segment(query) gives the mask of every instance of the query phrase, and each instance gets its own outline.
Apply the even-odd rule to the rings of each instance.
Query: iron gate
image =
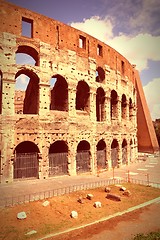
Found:
[[[113,168],[117,166],[118,154],[118,149],[116,148],[112,148],[111,151],[111,160],[112,166]]]
[[[126,164],[127,162],[127,147],[126,146],[122,148],[122,164]]]
[[[49,176],[56,176],[61,175],[68,174],[68,153],[50,153],[49,156]]]
[[[36,153],[16,153],[14,161],[14,179],[23,178],[38,178],[39,167],[38,162],[38,154]]]
[[[106,151],[104,150],[98,150],[97,153],[97,168],[100,169],[105,169],[107,167],[106,162]]]
[[[77,152],[76,157],[76,170],[77,174],[87,172],[91,171],[90,170],[90,152],[88,151],[80,151],[82,152]]]

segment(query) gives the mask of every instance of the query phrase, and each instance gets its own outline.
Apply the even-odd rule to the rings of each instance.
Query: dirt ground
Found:
[[[160,196],[160,189],[137,185],[127,183],[123,185],[131,192],[131,197],[124,196],[119,186],[111,186],[111,193],[121,196],[121,201],[116,201],[110,200],[106,198],[107,193],[105,192],[105,188],[100,188],[89,190],[81,191],[49,199],[50,205],[45,207],[41,204],[45,201],[39,201],[0,209],[0,239],[6,240],[10,240],[37,239],[51,233],[55,233],[60,232],[67,229],[89,223],[110,215],[114,213],[119,212],[141,203]],[[26,211],[27,218],[23,220],[17,220],[17,213],[22,211]],[[78,211],[78,218],[76,219],[71,218],[70,215],[73,210]],[[101,208],[96,208],[93,206],[95,201],[99,201],[103,204]],[[38,233],[31,235],[24,235],[32,230],[36,230]],[[93,194],[93,199],[89,201],[86,197],[88,193]],[[84,203],[82,204],[77,201],[80,196],[84,199]],[[58,237],[57,237],[53,239],[63,239]],[[113,225],[112,220],[109,224]]]

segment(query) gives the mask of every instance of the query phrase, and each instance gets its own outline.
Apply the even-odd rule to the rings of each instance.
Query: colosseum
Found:
[[[101,171],[119,167],[124,164],[130,164],[138,159],[138,151],[153,152],[158,149],[158,145],[136,66],[131,63],[113,48],[85,33],[55,20],[9,3],[2,0],[0,4],[0,82],[0,137],[1,141],[0,152],[0,182],[5,183],[23,179],[45,179],[61,175],[96,174],[97,170]],[[23,73],[29,80],[26,91],[16,91],[16,83]],[[27,54],[34,60],[33,64],[16,63],[17,54]],[[25,34],[24,25],[29,29]]]

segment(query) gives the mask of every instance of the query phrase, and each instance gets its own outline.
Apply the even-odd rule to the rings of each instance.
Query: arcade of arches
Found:
[[[123,164],[129,164],[133,161],[132,154],[134,157],[134,150],[132,138],[128,144],[125,138],[121,144],[115,138],[110,145],[111,146],[107,145],[103,138],[96,145],[96,156],[94,160],[90,150],[91,147],[89,142],[85,140],[80,141],[77,146],[75,154],[75,164],[72,170],[70,166],[72,164],[69,160],[71,154],[67,142],[60,140],[56,141],[49,146],[47,157],[46,166],[46,173],[45,177],[52,177],[57,176],[68,175],[72,172],[75,172],[77,174],[86,173],[90,173],[94,171],[92,164],[94,163],[96,166],[96,171],[105,171],[109,168],[114,168],[119,166]],[[17,145],[14,151],[13,174],[13,178],[16,179],[39,178],[39,174],[41,171],[42,166],[41,163],[41,155],[40,151],[38,147],[35,143],[28,141],[24,141]],[[120,158],[120,154],[122,155]],[[111,161],[108,160],[111,159]]]
[[[137,160],[137,92],[135,86],[135,69],[124,57],[104,43],[86,34],[57,21],[18,7],[3,1],[3,20],[0,24],[2,30],[0,34],[1,52],[0,61],[0,137],[1,141],[0,150],[0,183],[23,179],[43,179],[66,175],[78,175],[86,173],[95,174],[99,171],[105,171]],[[24,36],[22,24],[25,19],[32,25],[28,36]],[[8,13],[16,11],[17,18],[8,17]],[[39,27],[45,25],[45,28]]]

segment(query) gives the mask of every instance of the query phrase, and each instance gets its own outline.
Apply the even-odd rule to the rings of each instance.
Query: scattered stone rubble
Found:
[[[72,218],[78,218],[78,213],[76,211],[72,211],[70,215]]]
[[[49,201],[45,201],[45,203],[44,201],[42,205],[45,207],[50,205],[50,202]]]
[[[27,216],[25,212],[23,211],[24,212],[19,212],[17,215],[17,219],[18,219],[22,220],[27,218]]]

